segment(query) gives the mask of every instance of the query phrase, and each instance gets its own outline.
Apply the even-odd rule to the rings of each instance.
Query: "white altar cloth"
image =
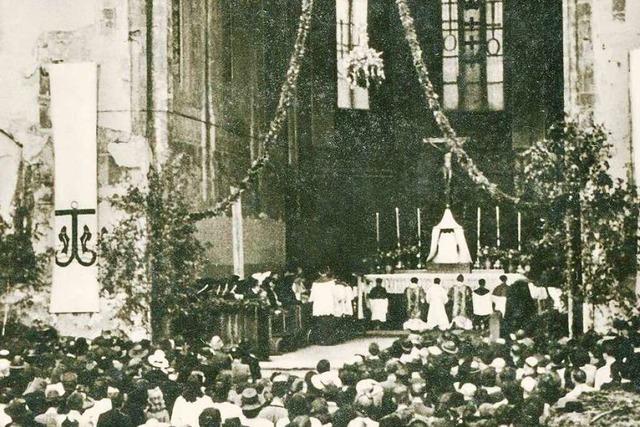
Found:
[[[364,315],[362,309],[364,298],[375,284],[376,278],[381,278],[384,288],[391,294],[402,294],[409,285],[411,277],[418,277],[419,285],[426,286],[433,284],[433,280],[438,276],[441,280],[441,285],[446,289],[451,288],[456,281],[457,276],[462,273],[438,273],[423,271],[425,272],[411,272],[384,274],[366,274],[358,280],[358,317],[363,319]],[[486,282],[486,288],[491,291],[500,284],[499,277],[504,274],[507,278],[507,284],[511,284],[515,281],[520,279],[529,281],[524,275],[517,273],[506,273],[502,270],[472,270],[472,273],[463,273],[465,283],[473,290],[477,288],[479,280],[483,278]],[[529,282],[529,288],[533,299],[539,300],[552,299],[556,308],[562,310],[561,295],[561,289],[551,287],[547,288],[535,286],[533,283]]]

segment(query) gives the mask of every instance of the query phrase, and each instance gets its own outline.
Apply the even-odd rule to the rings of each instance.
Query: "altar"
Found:
[[[425,288],[433,284],[434,278],[440,278],[442,286],[447,290],[453,286],[459,274],[464,275],[464,283],[473,290],[477,288],[480,279],[485,279],[487,288],[491,291],[500,284],[500,276],[506,276],[508,286],[518,280],[526,280],[529,284],[529,288],[532,298],[538,301],[542,301],[550,298],[553,302],[554,307],[562,310],[561,289],[549,287],[538,287],[527,279],[522,273],[505,273],[502,269],[473,270],[469,273],[462,273],[418,271],[404,271],[386,274],[367,274],[358,278],[358,317],[362,319],[364,315],[363,307],[369,291],[375,285],[376,279],[382,279],[382,284],[393,299],[396,300],[403,295],[410,282],[411,278],[418,278],[419,284]],[[392,304],[390,300],[390,311]]]
[[[449,289],[455,282],[459,272],[440,272],[440,273],[424,271],[411,271],[386,274],[370,274],[364,275],[364,289],[366,294],[375,283],[376,279],[382,279],[382,283],[388,293],[395,294],[402,294],[408,286],[412,277],[418,278],[420,285],[425,286],[433,283],[434,278],[441,278],[441,284],[445,289]],[[485,279],[487,289],[492,290],[500,283],[499,276],[505,275],[509,284],[519,279],[527,280],[525,276],[519,273],[505,273],[503,270],[495,269],[489,270],[472,270],[471,273],[462,273],[465,279],[465,283],[473,289],[477,288],[480,279]]]

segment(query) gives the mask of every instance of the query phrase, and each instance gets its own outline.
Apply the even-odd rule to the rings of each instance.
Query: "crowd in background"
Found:
[[[201,346],[190,346],[178,337],[154,345],[148,341],[130,342],[114,332],[106,331],[93,340],[59,337],[54,329],[41,325],[3,342],[0,351],[0,426],[144,426],[278,426],[332,426],[336,427],[457,425],[484,426],[525,426],[542,424],[552,411],[579,411],[581,394],[611,387],[621,387],[636,391],[640,386],[640,320],[636,317],[630,321],[616,321],[609,337],[588,333],[575,340],[552,341],[542,332],[528,336],[523,330],[492,342],[473,330],[429,331],[399,339],[386,349],[372,342],[366,354],[354,355],[353,360],[336,370],[325,360],[318,360],[316,369],[301,376],[275,372],[264,379],[256,360],[245,346],[228,346],[217,336]]]

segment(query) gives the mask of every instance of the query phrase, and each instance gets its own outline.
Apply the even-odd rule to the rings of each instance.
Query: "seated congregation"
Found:
[[[607,389],[640,390],[640,317],[627,321],[617,320],[609,335],[602,337],[591,331],[575,339],[550,340],[542,330],[529,335],[521,330],[493,342],[475,332],[456,328],[445,331],[428,331],[398,339],[385,349],[372,342],[365,354],[356,355],[342,367],[332,367],[327,360],[318,360],[316,369],[301,375],[277,371],[264,378],[256,361],[246,346],[228,346],[216,335],[205,345],[191,346],[179,337],[155,345],[147,341],[132,342],[107,330],[94,340],[59,337],[53,329],[41,325],[4,340],[0,356],[0,426],[174,426],[178,427],[257,426],[322,426],[345,427],[376,426],[527,426],[544,425],[552,414],[582,410],[581,395]]]

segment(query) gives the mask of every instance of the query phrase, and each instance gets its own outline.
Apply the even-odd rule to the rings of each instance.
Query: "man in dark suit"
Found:
[[[129,416],[122,411],[122,409],[125,400],[123,394],[119,392],[111,398],[112,404],[112,409],[100,415],[97,423],[97,427],[135,427]]]

